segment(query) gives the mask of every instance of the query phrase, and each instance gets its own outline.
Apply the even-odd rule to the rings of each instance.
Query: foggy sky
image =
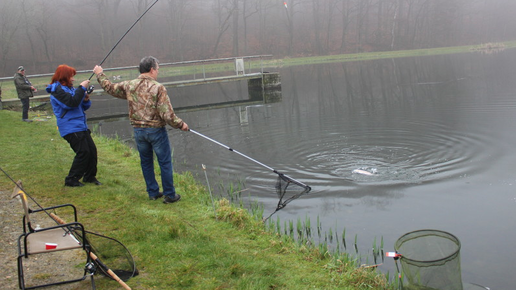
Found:
[[[275,58],[332,54],[411,49],[463,45],[516,40],[515,21],[516,1],[508,0],[287,0],[287,9],[282,0],[160,0],[134,27],[120,43],[106,61],[104,67],[136,65],[142,56],[152,55],[165,62],[251,55],[272,54]],[[1,0],[0,5],[0,36],[1,76],[11,76],[19,65],[23,65],[33,73],[52,73],[57,65],[66,63],[80,69],[90,69],[101,61],[115,44],[136,20],[155,0]]]

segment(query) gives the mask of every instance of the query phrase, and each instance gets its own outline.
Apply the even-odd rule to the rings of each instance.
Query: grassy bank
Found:
[[[27,192],[43,206],[67,203],[75,204],[79,211],[79,220],[90,230],[110,236],[123,242],[135,257],[140,274],[127,283],[134,289],[387,289],[385,279],[371,269],[359,268],[353,260],[345,256],[333,257],[317,248],[305,247],[284,236],[278,236],[267,231],[262,223],[249,215],[247,211],[233,207],[226,200],[217,201],[217,213],[215,217],[208,191],[188,173],[175,176],[176,187],[183,199],[176,204],[166,205],[159,201],[148,201],[137,153],[118,141],[98,136],[93,136],[98,148],[99,164],[98,179],[103,182],[102,186],[87,185],[81,188],[64,188],[63,183],[74,155],[67,142],[59,136],[54,119],[44,122],[25,123],[19,120],[20,112],[5,111],[0,111],[0,166],[16,180],[21,179]],[[116,282],[106,279],[97,279],[97,289],[121,289]],[[3,173],[0,177],[0,190],[12,190],[13,184]],[[16,251],[14,243],[11,251]]]

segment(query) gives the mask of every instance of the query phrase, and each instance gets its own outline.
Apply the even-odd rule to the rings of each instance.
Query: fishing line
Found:
[[[37,206],[38,207],[44,211],[49,217],[51,217],[50,213],[49,213],[33,198],[21,187],[18,184],[6,171],[5,172],[1,166],[0,169],[16,186],[19,186],[20,190],[34,202]]]
[[[153,4],[148,7],[141,15],[130,27],[122,36],[118,41],[108,53],[100,63],[99,66],[101,66],[105,61],[118,45],[122,40],[129,32],[140,20],[159,0],[156,0]],[[89,93],[93,92],[94,87],[92,84],[88,89],[88,93]],[[92,73],[88,80],[92,80],[91,79],[95,74],[96,73]]]
[[[37,207],[49,217],[56,222],[57,225],[59,225],[59,222],[55,220],[52,216],[53,214],[48,211],[47,209],[42,207],[34,198],[25,191],[22,184],[18,184],[1,166],[0,169],[23,193],[24,195],[32,200]],[[34,230],[30,222],[28,224],[31,231]],[[65,233],[68,231],[63,228],[63,230]]]

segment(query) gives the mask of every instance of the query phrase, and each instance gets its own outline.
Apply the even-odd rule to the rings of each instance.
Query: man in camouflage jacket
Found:
[[[139,67],[140,75],[137,79],[116,83],[112,83],[104,73],[102,67],[96,65],[93,71],[97,76],[97,80],[103,89],[109,94],[117,98],[128,100],[130,122],[133,127],[135,139],[140,156],[142,170],[146,183],[149,199],[153,201],[165,195],[163,203],[170,203],[178,201],[181,197],[175,190],[173,182],[173,170],[170,145],[166,128],[166,124],[183,131],[189,131],[189,126],[175,114],[165,87],[157,81],[159,70],[158,60],[151,56],[142,58]],[[156,154],[161,171],[163,192],[159,192],[159,186],[155,178],[153,159],[153,153]]]

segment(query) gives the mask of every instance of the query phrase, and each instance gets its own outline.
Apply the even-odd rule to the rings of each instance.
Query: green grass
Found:
[[[94,135],[99,159],[97,178],[102,182],[102,186],[87,185],[81,188],[69,188],[62,186],[74,155],[67,142],[59,136],[54,119],[44,122],[25,123],[20,120],[20,112],[2,110],[0,114],[0,166],[15,180],[21,179],[28,194],[43,206],[72,203],[79,209],[79,221],[85,225],[86,229],[118,239],[129,249],[135,258],[140,275],[129,280],[128,285],[134,289],[388,289],[385,277],[370,269],[359,268],[355,259],[346,255],[332,256],[323,248],[306,246],[294,241],[288,236],[276,234],[267,230],[265,225],[243,209],[234,206],[224,199],[216,201],[217,216],[215,217],[208,191],[189,173],[174,176],[178,192],[183,198],[179,203],[166,205],[159,201],[148,201],[137,152],[116,140]],[[0,190],[9,191],[3,198],[8,198],[14,185],[4,174],[0,172]],[[97,279],[97,289],[121,289],[116,282],[108,279]],[[14,244],[11,251],[17,251]]]

